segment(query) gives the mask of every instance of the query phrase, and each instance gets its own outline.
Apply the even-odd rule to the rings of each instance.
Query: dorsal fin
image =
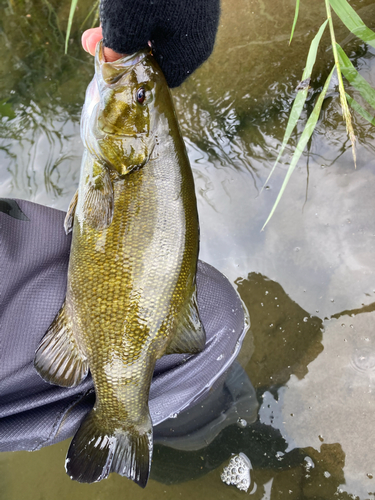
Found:
[[[166,351],[166,354],[185,353],[195,354],[202,351],[205,347],[206,337],[204,329],[199,316],[196,297],[196,291],[194,291],[188,304],[183,309],[177,320],[177,329]]]
[[[89,370],[87,359],[81,351],[73,335],[71,322],[64,303],[42,340],[36,352],[34,360],[34,366],[43,379],[53,384],[68,387],[72,387],[78,385],[86,376]]]

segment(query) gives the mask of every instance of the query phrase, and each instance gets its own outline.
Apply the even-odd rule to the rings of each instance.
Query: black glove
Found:
[[[100,15],[103,33],[104,45],[119,53],[131,54],[147,47],[150,40],[153,53],[165,76],[169,87],[177,87],[199,66],[207,59],[213,50],[220,12],[220,0],[101,0],[100,9]]]

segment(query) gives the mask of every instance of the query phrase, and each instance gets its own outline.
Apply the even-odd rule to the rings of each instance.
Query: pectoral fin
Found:
[[[108,227],[112,223],[114,204],[114,199],[113,186],[108,171],[103,168],[100,173],[87,182],[84,194],[83,213],[84,220],[94,229],[98,230],[102,230]]]
[[[70,319],[66,311],[65,301],[41,342],[36,352],[34,360],[34,366],[43,379],[53,384],[68,387],[73,387],[79,384],[86,376],[89,370],[87,359],[81,351],[73,335],[71,323]]]
[[[196,293],[195,290],[187,307],[185,307],[177,321],[177,330],[173,338],[166,351],[166,354],[183,353],[188,353],[195,354],[202,351],[205,347],[206,337],[204,328],[199,317],[199,315],[196,298]]]
[[[71,232],[73,228],[74,218],[76,208],[78,200],[78,190],[77,190],[70,203],[64,222],[64,227],[66,235],[67,235]]]

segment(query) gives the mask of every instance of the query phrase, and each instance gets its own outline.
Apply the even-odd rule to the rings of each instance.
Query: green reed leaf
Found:
[[[351,62],[341,47],[337,43],[337,50],[340,64],[342,72],[347,80],[351,83],[352,86],[358,90],[363,98],[368,104],[375,109],[375,89],[360,75]]]
[[[100,15],[99,10],[99,6],[96,11],[95,15],[91,24],[91,28],[93,28],[97,26],[98,26],[99,18]]]
[[[97,20],[99,8],[99,1],[101,0],[96,0],[91,9],[85,18],[80,27],[82,30],[88,20],[95,11],[95,17],[94,15],[93,24]]]
[[[301,115],[308,91],[308,85],[305,89],[298,91],[297,95],[294,101],[287,125],[280,151],[274,164],[261,190],[262,191],[272,175],[288,142],[295,127]],[[327,19],[321,26],[311,43],[304,71],[303,70],[302,81],[309,79],[311,76],[316,59],[317,51],[321,38],[328,21]]]
[[[332,48],[338,80],[339,91],[342,114],[346,124],[346,129],[351,142],[353,159],[355,167],[356,169],[356,139],[352,123],[351,115],[346,96],[342,75],[337,46],[334,29],[331,9],[330,0],[325,0],[326,9],[330,32]]]
[[[294,33],[298,18],[299,10],[300,0],[296,0],[295,14],[293,23],[292,27],[291,34],[289,42],[289,46],[291,44]]]
[[[348,29],[355,35],[362,40],[375,48],[375,32],[370,29],[364,24],[362,20],[346,0],[329,0],[330,5],[331,5],[335,12]]]
[[[369,113],[353,98],[347,94],[346,95],[347,99],[351,107],[365,119],[370,123],[375,126],[375,117],[374,117]]]
[[[68,43],[70,35],[72,25],[73,21],[74,14],[78,1],[79,0],[72,0],[70,10],[68,22],[66,35],[65,42],[65,54],[67,53],[68,47]]]
[[[331,79],[334,69],[333,67],[327,78],[322,91],[309,118],[298,143],[282,185],[276,200],[266,221],[261,230],[263,230],[271,218],[283,194],[291,176],[314,130],[319,117],[322,105]]]

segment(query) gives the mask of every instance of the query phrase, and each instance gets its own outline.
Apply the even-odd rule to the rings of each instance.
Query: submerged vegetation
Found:
[[[265,176],[261,166],[273,173],[284,151],[295,149],[282,187],[269,217],[264,216],[259,228],[270,219],[301,156],[317,153],[311,145],[322,130],[341,129],[335,75],[331,75],[332,66],[339,66],[345,82],[345,101],[350,105],[357,144],[370,144],[371,131],[366,122],[374,123],[375,92],[358,72],[374,45],[375,35],[361,20],[355,10],[372,27],[375,12],[368,0],[334,0],[321,0],[312,7],[305,1],[297,0],[291,42],[288,48],[294,5],[284,1],[276,17],[270,21],[265,14],[248,11],[246,0],[222,0],[224,26],[219,30],[216,47],[212,57],[179,88],[173,91],[181,128],[186,141],[205,153],[205,162],[212,162],[216,166],[245,172],[251,176],[257,193],[263,184]],[[3,15],[0,21],[2,57],[0,64],[4,78],[0,82],[0,152],[4,159],[2,163],[14,196],[34,196],[45,188],[50,195],[42,201],[48,205],[52,195],[61,202],[60,208],[64,208],[63,196],[69,197],[67,171],[75,182],[81,153],[78,128],[85,91],[93,73],[93,58],[83,51],[79,41],[83,30],[98,23],[98,0],[0,0]],[[336,153],[341,156],[350,146],[349,138]],[[334,64],[329,45],[336,47],[337,59]],[[264,58],[262,46],[273,46]],[[306,67],[301,77],[301,62],[307,58]],[[196,169],[197,176],[205,176],[204,169]],[[332,44],[331,31],[340,45]],[[210,189],[212,179],[207,176],[206,187]],[[44,147],[48,154],[38,154]],[[332,158],[324,162],[330,164],[336,160]],[[300,78],[301,84],[294,90]]]
[[[68,173],[75,179],[75,152],[72,143],[77,134],[72,125],[79,126],[81,108],[87,86],[92,76],[92,62],[77,43],[70,43],[69,55],[64,55],[65,29],[69,6],[68,2],[61,2],[57,0],[0,0],[0,7],[2,14],[0,21],[0,43],[2,55],[0,68],[3,77],[0,81],[0,150],[3,172],[3,182],[11,182],[14,195],[22,197],[24,192],[35,194],[42,185],[53,200],[64,195],[63,180]],[[86,17],[91,5],[90,0],[81,0],[81,8],[76,10],[73,29],[75,38]],[[89,27],[93,18],[88,18],[85,25]],[[44,165],[44,171],[40,172],[40,164]],[[10,180],[4,181],[5,176]]]
[[[325,6],[326,18],[311,43],[305,67],[301,81],[296,90],[298,91],[292,107],[279,153],[271,171],[264,184],[265,186],[274,172],[277,165],[301,116],[310,86],[310,82],[322,36],[328,25],[330,36],[331,48],[334,60],[334,65],[327,77],[320,94],[301,134],[284,180],[278,195],[269,215],[262,228],[263,230],[271,218],[283,194],[291,176],[312,135],[319,118],[323,103],[335,71],[337,76],[340,101],[343,118],[346,124],[346,128],[351,144],[354,164],[356,167],[356,138],[353,127],[351,114],[349,106],[374,126],[375,122],[373,114],[375,110],[375,91],[357,71],[340,45],[337,43],[332,15],[332,10],[350,32],[367,44],[375,48],[375,33],[366,26],[347,0],[322,0]],[[344,90],[343,74],[349,84],[359,92],[364,102],[364,107]],[[71,0],[71,4],[65,43],[65,51],[67,51],[69,36],[78,0]],[[289,41],[291,45],[298,19],[300,4],[300,0],[296,0],[295,13]],[[95,12],[94,23],[98,20],[99,0],[93,6],[87,17],[92,16]]]
[[[324,0],[327,18],[321,26],[316,36],[312,40],[301,82],[297,88],[298,92],[291,110],[282,144],[279,153],[265,184],[265,186],[273,173],[297,123],[300,118],[307,95],[318,48],[322,35],[328,23],[330,35],[331,45],[334,58],[334,65],[326,80],[321,93],[310,115],[297,145],[283,183],[269,215],[262,229],[266,226],[273,214],[282,196],[299,159],[312,135],[319,117],[325,96],[335,69],[337,74],[342,115],[346,123],[346,127],[351,143],[354,163],[356,167],[356,142],[349,105],[365,119],[374,125],[375,119],[371,113],[375,112],[375,91],[359,73],[352,64],[342,48],[336,41],[332,13],[332,9],[344,25],[356,36],[366,43],[375,48],[375,32],[368,28],[346,0]],[[342,75],[344,75],[348,82],[358,91],[371,112],[366,109],[345,91]],[[300,0],[296,0],[295,14],[289,44],[291,43],[298,18]]]

